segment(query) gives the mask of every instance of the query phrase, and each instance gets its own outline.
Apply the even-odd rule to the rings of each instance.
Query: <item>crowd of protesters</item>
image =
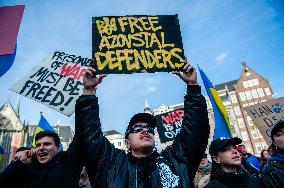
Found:
[[[125,140],[128,152],[117,149],[103,136],[100,123],[98,99],[96,95],[97,87],[107,75],[97,75],[95,69],[89,67],[83,79],[83,95],[77,100],[75,120],[75,136],[67,151],[60,151],[60,141],[58,135],[51,131],[43,131],[37,134],[35,138],[36,147],[32,149],[23,147],[18,149],[13,160],[0,175],[0,187],[50,187],[54,188],[75,187],[115,187],[141,188],[178,187],[237,188],[262,187],[271,188],[284,187],[284,122],[279,122],[270,129],[272,145],[267,149],[262,151],[260,158],[248,152],[240,138],[217,138],[210,143],[209,152],[210,156],[204,153],[208,144],[209,130],[209,122],[205,98],[201,95],[201,89],[197,82],[196,69],[186,62],[183,71],[173,72],[186,84],[187,90],[184,100],[184,116],[182,129],[175,139],[172,145],[158,153],[155,147],[154,133],[157,122],[153,115],[145,113],[135,114],[128,123],[125,134]]]
[[[267,148],[262,150],[260,157],[254,155],[247,152],[246,147],[242,144],[242,140],[236,137],[231,139],[223,138],[218,138],[213,140],[209,148],[209,152],[211,156],[212,164],[211,169],[206,169],[207,173],[203,173],[203,176],[200,177],[200,172],[203,167],[203,158],[196,174],[195,182],[195,187],[198,188],[207,187],[205,188],[245,187],[243,188],[249,187],[279,188],[284,187],[284,122],[280,121],[273,126],[270,130],[272,144]],[[210,179],[206,175],[210,170]],[[203,183],[206,181],[210,183]]]

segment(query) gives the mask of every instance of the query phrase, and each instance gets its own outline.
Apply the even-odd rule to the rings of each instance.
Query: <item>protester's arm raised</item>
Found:
[[[182,128],[180,132],[177,136],[173,144],[172,151],[179,154],[183,154],[186,156],[178,156],[181,158],[186,158],[188,166],[191,177],[193,179],[203,154],[204,154],[208,141],[209,133],[210,130],[209,125],[208,115],[206,102],[204,98],[201,93],[201,87],[197,83],[197,74],[194,68],[190,64],[186,64],[181,72],[173,72],[177,75],[187,84],[187,93],[184,98],[185,98],[184,105],[184,115]]]
[[[75,113],[75,133],[79,141],[83,148],[83,153],[86,164],[85,164],[87,169],[90,180],[94,182],[103,181],[100,176],[107,169],[106,167],[115,155],[116,151],[117,151],[111,143],[104,137],[101,129],[101,125],[99,115],[99,111],[98,98],[95,96],[97,87],[102,81],[106,76],[105,74],[101,75],[96,75],[96,70],[90,67],[89,66],[83,79],[84,90],[83,88],[83,95],[77,100]]]
[[[76,106],[76,126],[75,135],[72,142],[67,150],[71,164],[80,172],[81,172],[83,165],[84,161],[85,155],[88,151],[84,150],[88,147],[82,147],[87,144],[86,143],[86,139],[89,135],[87,133],[91,134],[91,132],[86,132],[83,130],[85,127],[89,127],[91,126],[98,127],[90,124],[91,121],[86,123],[86,121],[85,117],[89,116],[90,115],[94,115],[89,110],[84,109],[84,107],[89,107],[91,108],[92,101],[91,99],[89,104],[84,103],[85,106],[80,105],[83,103],[79,103],[80,108],[77,108],[77,103]],[[84,86],[83,91],[83,95],[86,96],[90,95],[90,98],[94,97],[96,93],[97,85],[102,82],[102,79],[107,75],[95,75],[95,71],[96,70],[89,66],[85,73],[83,79],[83,84]],[[85,97],[81,97],[80,99],[84,98]],[[88,117],[87,120],[89,119]]]
[[[96,70],[94,68],[90,67],[89,66],[85,73],[83,79],[83,84],[84,86],[83,91],[83,95],[96,95],[96,91],[97,87],[107,75],[108,74],[96,74]]]

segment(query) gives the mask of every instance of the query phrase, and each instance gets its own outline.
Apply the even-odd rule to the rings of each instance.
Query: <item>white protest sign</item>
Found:
[[[69,116],[74,112],[76,99],[82,94],[82,77],[86,71],[86,67],[90,59],[84,57],[70,54],[63,52],[57,51],[52,53],[39,64],[31,70],[32,71],[9,89],[16,92],[22,95],[46,105],[53,109],[62,113]]]
[[[244,108],[248,114],[252,119],[259,130],[263,136],[267,143],[271,143],[270,134],[270,128],[276,123],[281,120],[284,121],[284,97],[276,99],[274,99],[261,103],[251,106],[246,107]]]

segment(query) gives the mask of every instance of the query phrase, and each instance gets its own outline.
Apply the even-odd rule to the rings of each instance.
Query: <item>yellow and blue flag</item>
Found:
[[[213,137],[213,139],[220,137],[232,138],[232,131],[230,126],[229,119],[228,115],[222,101],[217,92],[208,78],[205,74],[200,67],[198,67],[199,71],[208,95],[210,99],[213,109],[214,114],[215,126]]]
[[[34,132],[33,142],[32,144],[35,148],[35,138],[36,134],[42,131],[48,130],[51,131],[55,132],[54,131],[54,129],[53,128],[45,118],[42,114],[41,112],[40,122],[39,120],[38,126]]]
[[[4,156],[5,152],[4,147],[0,145],[0,167],[3,165],[4,161]]]

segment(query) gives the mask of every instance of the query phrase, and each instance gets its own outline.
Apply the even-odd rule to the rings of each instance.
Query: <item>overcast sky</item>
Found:
[[[283,72],[284,68],[284,1],[280,0],[268,1],[260,0],[256,1],[215,0],[197,1],[189,0],[166,0],[162,1],[154,0],[82,0],[78,1],[50,0],[31,0],[27,1],[13,0],[0,0],[0,6],[26,5],[17,40],[18,47],[15,61],[13,66],[5,75],[0,78],[0,106],[9,101],[16,108],[18,95],[8,89],[52,52],[59,50],[87,57],[91,57],[92,36],[91,23],[93,16],[153,15],[169,15],[178,14],[180,23],[185,54],[194,66],[199,65],[205,72],[213,84],[219,84],[239,78],[240,73],[242,69],[241,62],[246,61],[247,65],[269,80],[277,97],[284,96]],[[104,130],[114,129],[123,133],[131,116],[136,113],[143,111],[145,100],[149,102],[150,108],[156,108],[162,105],[171,105],[183,102],[183,93],[186,89],[185,85],[177,76],[167,73],[157,73],[153,74],[109,75],[99,87],[97,94],[99,98],[101,120]],[[46,118],[52,125],[60,121],[60,125],[69,125],[74,127],[74,114],[70,117],[65,116],[39,103],[25,97],[21,96],[20,119],[31,124],[38,124],[41,110]],[[203,86],[200,78],[199,83]],[[206,95],[204,88],[202,92]]]

